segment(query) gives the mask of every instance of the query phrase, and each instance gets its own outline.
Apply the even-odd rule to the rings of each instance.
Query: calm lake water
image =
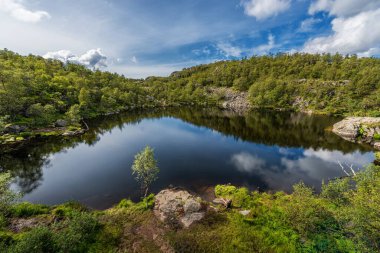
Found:
[[[11,172],[17,178],[13,186],[25,192],[24,199],[33,203],[56,204],[71,200],[79,201],[90,207],[100,209],[109,207],[118,202],[123,198],[139,199],[141,190],[131,174],[131,166],[135,154],[147,145],[153,146],[160,170],[158,181],[153,184],[151,190],[156,193],[169,185],[184,187],[199,194],[205,194],[213,185],[229,183],[263,191],[283,190],[290,193],[293,184],[302,181],[318,190],[323,180],[344,176],[337,162],[353,164],[356,169],[374,161],[374,153],[370,147],[348,142],[340,138],[327,129],[340,119],[333,117],[284,112],[256,111],[241,115],[216,109],[170,109],[131,112],[94,121],[89,123],[91,130],[83,136],[72,138],[58,138],[36,141],[27,146],[16,151],[0,157],[0,167]]]

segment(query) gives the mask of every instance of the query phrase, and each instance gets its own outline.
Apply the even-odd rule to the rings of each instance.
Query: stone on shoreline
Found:
[[[333,125],[333,132],[343,138],[349,141],[354,142],[366,143],[370,144],[376,148],[380,150],[380,144],[377,139],[380,134],[380,118],[370,117],[349,117]]]
[[[201,199],[194,196],[185,190],[179,189],[165,189],[158,193],[155,197],[155,205],[154,212],[155,216],[165,223],[178,224],[183,227],[186,228],[193,224],[193,223],[202,219],[205,215],[205,210],[202,206]]]

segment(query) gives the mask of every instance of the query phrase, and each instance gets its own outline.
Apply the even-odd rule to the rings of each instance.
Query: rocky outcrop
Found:
[[[368,117],[349,117],[333,125],[333,132],[345,139],[354,142],[367,143],[373,146],[378,149],[380,149],[380,118]]]
[[[195,222],[200,220],[204,217],[206,212],[205,207],[203,207],[201,199],[194,196],[185,190],[179,189],[166,189],[158,193],[155,198],[155,204],[154,213],[157,218],[166,223],[178,225],[187,228]]]
[[[4,130],[3,132],[6,133],[13,134],[17,134],[23,132],[27,129],[25,126],[15,125],[7,125]]]
[[[211,88],[210,92],[217,95],[221,100],[221,106],[223,109],[227,109],[239,112],[248,110],[252,107],[251,106],[248,99],[248,92],[242,92],[236,91],[230,88]]]

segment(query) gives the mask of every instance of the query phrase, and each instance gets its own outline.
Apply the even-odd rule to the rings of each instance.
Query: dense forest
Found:
[[[254,107],[263,107],[279,109],[311,110],[317,112],[337,114],[380,116],[380,60],[376,58],[359,58],[355,55],[347,56],[325,54],[321,55],[303,54],[279,54],[266,56],[257,56],[247,59],[209,64],[189,68],[182,71],[173,73],[168,80],[169,83],[183,81],[197,85],[205,86],[230,87],[237,90],[249,92],[250,102]]]
[[[151,77],[144,79],[130,79],[118,74],[96,70],[92,71],[80,65],[69,63],[65,64],[56,60],[47,60],[38,56],[22,56],[8,50],[1,50],[0,55],[0,131],[4,131],[7,125],[14,124],[33,129],[52,126],[59,119],[67,120],[70,125],[78,125],[81,120],[137,107],[177,106],[186,105],[213,106],[223,101],[223,95],[213,93],[213,88],[226,87],[239,91],[247,91],[252,107],[321,112],[335,114],[380,116],[380,60],[375,58],[359,58],[355,56],[296,54],[283,54],[264,56],[255,56],[249,59],[230,61],[223,61],[189,68],[173,73],[168,77]]]
[[[174,222],[166,224],[157,222],[153,214],[154,195],[151,195],[138,204],[125,199],[113,208],[102,211],[91,211],[77,203],[71,202],[55,206],[49,206],[14,202],[18,196],[9,188],[10,174],[0,174],[1,201],[0,206],[0,252],[66,252],[163,252],[227,252],[380,252],[380,237],[380,167],[372,166],[354,176],[335,180],[323,185],[321,193],[317,194],[310,188],[301,183],[296,185],[292,194],[251,192],[245,188],[239,188],[229,185],[220,185],[215,187],[216,196],[232,199],[232,207],[227,209],[221,206],[209,209],[202,220],[186,229],[179,228]],[[247,215],[242,215],[240,210],[249,211]]]

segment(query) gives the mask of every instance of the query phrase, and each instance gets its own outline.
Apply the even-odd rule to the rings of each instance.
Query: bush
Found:
[[[28,217],[41,214],[45,214],[49,213],[49,207],[45,205],[37,204],[33,204],[28,202],[25,202],[17,204],[13,206],[12,205],[11,212],[12,216],[17,217]]]
[[[81,204],[77,202],[71,201],[57,206],[53,208],[52,213],[56,218],[72,217],[79,212],[84,212],[88,209]]]
[[[38,253],[53,253],[58,252],[54,242],[53,233],[46,227],[39,227],[31,230],[23,235],[19,241],[14,245],[10,248],[9,252],[16,253],[29,253],[33,252]]]
[[[64,220],[63,222],[57,224],[56,228],[59,232],[55,237],[59,252],[69,253],[70,252],[86,252],[86,250],[94,240],[99,227],[97,220],[90,214],[82,212],[83,213],[75,213],[71,219]]]
[[[0,173],[0,213],[1,213],[5,214],[9,212],[11,205],[21,196],[10,189],[11,180],[11,176],[10,173]]]
[[[234,186],[230,185],[217,185],[215,188],[215,194],[217,197],[221,197],[228,198],[232,200],[232,205],[236,207],[240,207],[249,208],[253,205],[252,199],[249,192],[247,188],[241,187],[243,188],[238,188]]]
[[[118,203],[117,207],[120,208],[128,208],[134,205],[135,203],[129,199],[123,199]]]

